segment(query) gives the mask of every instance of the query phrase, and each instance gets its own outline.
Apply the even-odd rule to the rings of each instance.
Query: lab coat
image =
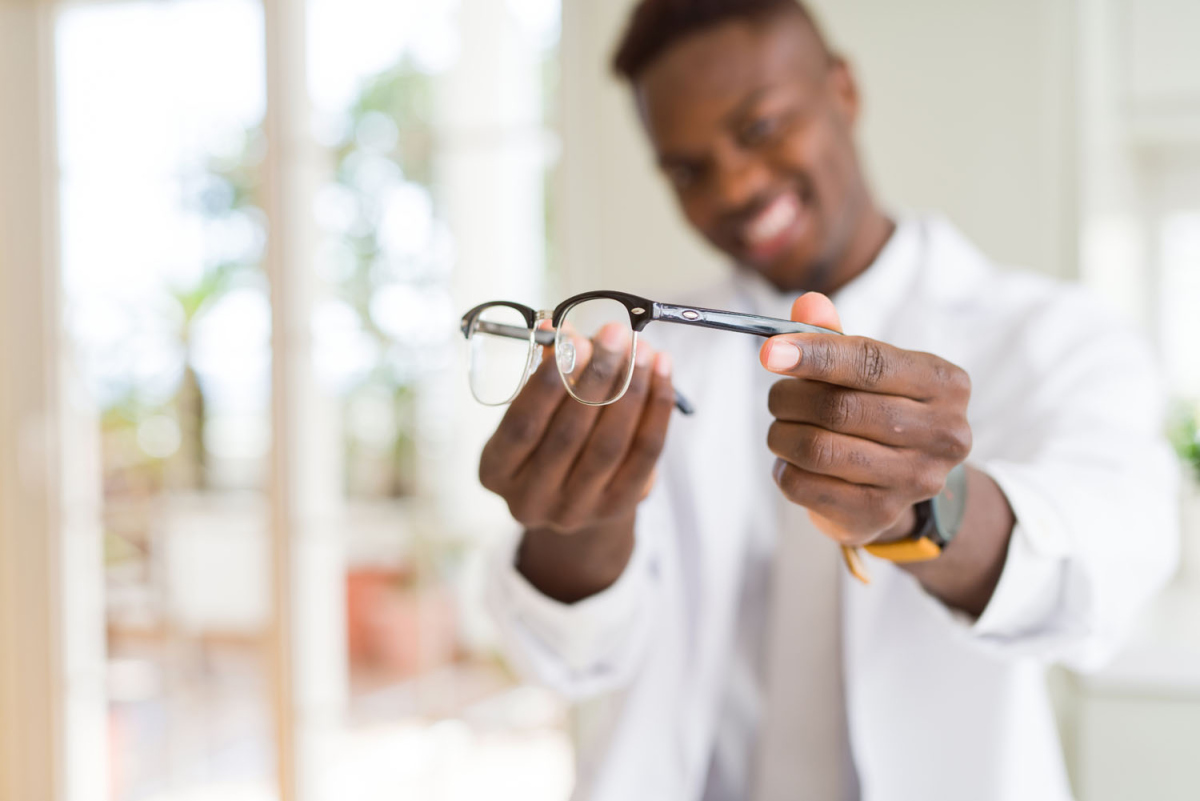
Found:
[[[905,219],[873,265],[834,297],[846,332],[938,355],[966,369],[974,385],[968,414],[975,442],[968,463],[990,475],[1005,493],[1017,519],[999,585],[978,620],[947,608],[895,565],[866,555],[871,585],[842,580],[840,606],[847,713],[852,751],[864,801],[1058,801],[1071,797],[1043,673],[1050,662],[1093,669],[1115,650],[1134,618],[1173,571],[1177,547],[1174,495],[1179,471],[1161,435],[1163,394],[1152,356],[1141,340],[1082,290],[1031,273],[998,269],[942,218]],[[619,580],[601,593],[567,606],[539,594],[513,567],[518,532],[494,552],[488,594],[511,660],[523,674],[579,702],[585,724],[579,740],[577,798],[592,801],[701,799],[719,731],[728,721],[730,676],[739,655],[738,620],[753,542],[776,536],[778,491],[771,478],[766,393],[776,378],[759,366],[755,337],[654,322],[644,334],[674,355],[674,383],[697,407],[694,416],[673,418],[655,487],[637,511],[635,551]],[[729,281],[684,299],[694,305],[787,316],[787,302],[752,274],[735,271]]]

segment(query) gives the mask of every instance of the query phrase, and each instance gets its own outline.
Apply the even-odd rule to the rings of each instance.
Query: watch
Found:
[[[967,478],[965,466],[960,464],[949,473],[943,490],[935,497],[915,505],[916,521],[913,534],[903,540],[866,545],[865,550],[878,557],[899,563],[927,561],[936,558],[958,533],[965,515],[967,496]]]

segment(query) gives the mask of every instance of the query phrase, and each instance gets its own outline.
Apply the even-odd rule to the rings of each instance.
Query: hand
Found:
[[[599,408],[582,404],[568,396],[552,356],[546,357],[512,404],[482,452],[479,475],[483,486],[505,499],[514,518],[526,528],[517,566],[534,585],[552,597],[569,602],[596,593],[616,580],[626,563],[633,545],[633,521],[637,506],[652,487],[655,466],[662,450],[674,403],[670,357],[639,342],[634,373],[627,392],[619,401]],[[579,385],[582,392],[590,382],[611,381],[614,372],[606,362],[612,351],[605,347],[605,331],[601,331],[595,341],[577,348],[578,358],[590,359]]]
[[[852,546],[907,537],[915,524],[914,504],[939,494],[951,469],[969,456],[972,439],[966,416],[971,384],[965,371],[931,354],[903,350],[867,338],[798,334],[773,337],[763,345],[760,355],[764,368],[789,377],[774,384],[769,394],[769,410],[775,418],[768,435],[768,446],[778,457],[773,476],[786,498],[808,509],[814,522],[822,531],[843,545]],[[817,293],[807,293],[794,302],[791,319],[841,331],[840,321],[831,300]]]

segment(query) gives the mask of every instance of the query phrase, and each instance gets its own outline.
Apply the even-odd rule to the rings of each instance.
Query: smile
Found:
[[[784,192],[778,196],[741,227],[740,238],[747,250],[750,257],[756,261],[770,260],[792,240],[802,216],[802,206],[797,196],[791,192]]]

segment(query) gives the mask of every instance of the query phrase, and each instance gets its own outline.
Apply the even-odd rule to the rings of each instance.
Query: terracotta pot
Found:
[[[417,587],[409,572],[395,569],[360,569],[348,571],[347,580],[347,626],[351,667],[369,669],[396,678],[412,677],[452,662],[455,656],[457,640],[456,612],[453,597],[447,588],[437,585]]]

